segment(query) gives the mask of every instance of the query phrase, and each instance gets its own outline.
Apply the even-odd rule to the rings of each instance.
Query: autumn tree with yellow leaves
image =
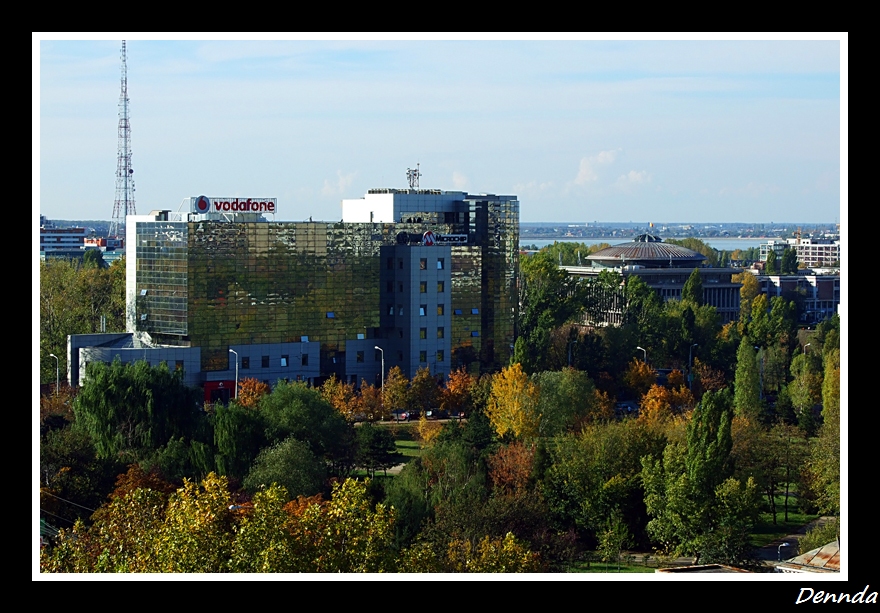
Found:
[[[519,363],[515,363],[509,367],[505,368],[493,378],[489,401],[485,413],[499,436],[503,436],[509,433],[518,438],[531,438],[539,434],[540,416],[538,402],[539,390],[523,371]]]

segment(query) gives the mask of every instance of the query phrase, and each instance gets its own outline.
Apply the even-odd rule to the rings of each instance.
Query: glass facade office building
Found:
[[[130,218],[127,271],[128,330],[155,347],[199,347],[203,381],[236,368],[230,347],[259,346],[269,348],[279,344],[309,343],[310,354],[319,359],[319,378],[334,374],[345,380],[374,382],[379,376],[382,346],[386,370],[398,364],[409,377],[421,366],[442,377],[461,365],[473,371],[494,370],[507,363],[516,335],[519,224],[517,199],[512,196],[477,195],[433,190],[372,190],[364,200],[344,201],[344,212],[355,221],[329,222],[270,222],[253,213],[215,214],[157,212]],[[290,359],[291,379],[301,366],[313,368],[304,352]],[[248,356],[246,376],[261,378],[259,360]],[[379,199],[385,210],[371,212]]]

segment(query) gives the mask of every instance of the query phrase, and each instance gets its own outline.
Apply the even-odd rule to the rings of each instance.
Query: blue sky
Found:
[[[825,40],[601,40],[127,40],[133,162],[137,212],[177,208],[183,198],[197,195],[278,198],[278,220],[341,218],[341,199],[359,197],[372,187],[405,187],[406,168],[421,164],[421,187],[519,195],[521,221],[768,222],[839,222],[846,202],[847,38],[829,34]],[[110,219],[115,192],[121,33],[111,40],[58,40],[50,33],[33,38],[34,92],[34,208],[53,219]]]

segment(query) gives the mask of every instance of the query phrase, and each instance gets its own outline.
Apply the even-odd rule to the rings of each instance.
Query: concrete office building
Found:
[[[386,371],[396,365],[410,378],[421,367],[442,378],[461,365],[473,371],[493,370],[507,363],[516,334],[519,206],[516,197],[414,189],[372,189],[364,198],[343,201],[343,222],[269,222],[264,215],[276,213],[275,199],[189,198],[184,212],[160,211],[127,218],[127,334],[69,337],[70,381],[80,383],[86,362],[143,359],[183,367],[188,384],[204,386],[206,400],[226,400],[234,387],[236,361],[240,378],[253,377],[273,384],[279,379],[306,380],[316,384],[331,375],[356,383],[379,383],[383,351]]]

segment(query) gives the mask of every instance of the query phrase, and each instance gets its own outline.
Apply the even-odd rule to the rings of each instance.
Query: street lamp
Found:
[[[808,348],[811,344],[812,343],[807,343],[804,347],[804,353],[807,354],[807,346]]]
[[[642,351],[644,355],[644,359],[645,365],[647,362],[647,354],[645,349],[639,346],[637,346],[636,349]]]
[[[781,548],[784,547],[788,547],[790,544],[788,542],[784,542],[779,544],[778,549],[778,561],[782,562],[781,561]]]
[[[239,366],[239,357],[238,353],[234,350],[230,348],[228,352],[232,353],[236,356],[235,373],[235,383],[234,398],[237,399],[238,382]]]
[[[568,344],[568,366],[571,367],[572,354],[571,353],[571,347],[576,341],[577,343],[577,339],[572,339]]]
[[[383,402],[384,404],[384,350],[378,346],[374,346],[374,350],[379,350],[381,353],[381,390]]]
[[[699,345],[695,343],[690,346],[689,352],[689,364],[688,368],[689,388],[692,392],[692,378],[693,380],[692,371],[692,352],[693,348]]]
[[[50,357],[54,358],[56,362],[56,383],[55,394],[57,397],[58,393],[59,383],[59,358],[54,354],[50,353],[49,356]]]

